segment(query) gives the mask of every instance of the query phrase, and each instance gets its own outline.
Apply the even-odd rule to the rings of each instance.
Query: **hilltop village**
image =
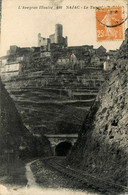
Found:
[[[118,54],[118,50],[110,50],[108,53],[102,45],[98,49],[93,48],[93,45],[73,46],[68,47],[68,37],[63,37],[63,26],[60,24],[56,24],[54,34],[49,35],[49,38],[42,37],[40,33],[38,34],[37,41],[38,47],[22,48],[14,45],[10,47],[9,51],[7,51],[7,55],[1,58],[1,77],[10,95],[13,99],[25,125],[31,131],[37,134],[42,133],[75,133],[79,131],[84,118],[90,107],[92,105],[100,87],[110,73],[115,68],[116,62],[116,57]]]
[[[89,68],[93,69],[94,68],[104,70],[111,70],[114,65],[113,61],[114,61],[117,50],[111,50],[107,53],[106,50],[102,45],[96,49],[93,48],[93,45],[73,46],[68,47],[68,37],[63,38],[63,26],[60,24],[55,24],[55,33],[48,36],[50,37],[48,38],[41,37],[41,33],[38,34],[38,47],[34,47],[28,48],[29,47],[21,48],[15,45],[11,46],[9,50],[7,51],[7,55],[1,58],[1,68],[2,78],[9,79],[14,76],[23,75],[28,72],[32,72],[41,71],[47,72],[52,71],[52,72],[61,71],[68,74],[73,71],[77,72],[78,71],[82,70]]]

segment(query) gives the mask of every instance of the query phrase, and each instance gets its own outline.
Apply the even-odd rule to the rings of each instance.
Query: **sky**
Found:
[[[95,6],[120,5],[125,5],[125,16],[127,13],[126,6],[126,1],[124,0],[117,1],[101,0],[94,1],[92,0],[10,0],[3,0],[2,7],[2,22],[1,26],[2,30],[1,35],[1,49],[0,51],[1,55],[5,55],[7,50],[9,49],[10,45],[16,45],[20,47],[28,47],[37,46],[37,36],[39,32],[44,37],[49,37],[49,35],[54,33],[55,29],[55,24],[59,23],[63,25],[63,35],[68,37],[68,46],[87,45],[94,45],[94,49],[102,45],[108,50],[111,49],[118,49],[122,42],[123,41],[101,41],[97,42],[96,33],[96,23],[95,10]],[[39,9],[40,6],[48,7],[49,6],[54,8],[52,9]],[[70,9],[66,6],[72,6],[69,8],[73,8],[73,6],[80,6],[80,9]],[[62,6],[62,9],[56,9],[56,5]],[[126,28],[126,22],[123,28]],[[84,5],[86,9],[83,9]]]

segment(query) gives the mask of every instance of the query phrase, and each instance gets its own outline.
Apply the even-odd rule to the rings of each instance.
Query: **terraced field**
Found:
[[[64,70],[60,72],[56,70],[54,73],[41,71],[28,73],[21,76],[16,77],[4,82],[7,90],[14,101],[20,115],[25,126],[32,132],[39,134],[50,133],[48,134],[65,133],[77,133],[80,129],[84,119],[90,107],[93,103],[100,86],[104,81],[104,75],[102,70],[93,70],[88,76],[88,71],[82,73],[78,71],[74,73],[65,72]],[[83,78],[86,80],[86,84],[81,83]]]

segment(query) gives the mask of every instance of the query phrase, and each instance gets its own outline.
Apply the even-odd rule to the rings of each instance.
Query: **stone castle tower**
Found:
[[[63,26],[60,24],[56,24],[55,27],[55,43],[59,44],[62,43],[63,39],[62,41],[63,35]]]

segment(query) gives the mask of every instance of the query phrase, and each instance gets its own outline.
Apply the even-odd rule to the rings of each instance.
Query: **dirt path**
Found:
[[[25,167],[26,169],[26,177],[28,181],[27,186],[28,187],[37,186],[38,184],[36,182],[35,178],[31,169],[31,164],[35,162],[36,160],[33,161],[28,163],[27,163]]]

